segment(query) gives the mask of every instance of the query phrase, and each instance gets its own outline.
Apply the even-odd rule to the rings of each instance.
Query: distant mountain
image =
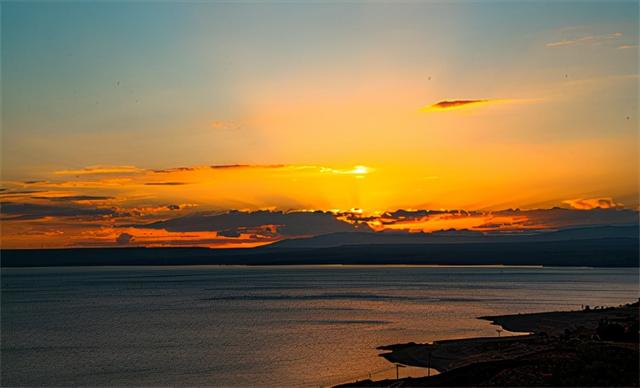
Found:
[[[637,238],[639,234],[639,225],[627,225],[625,226],[594,226],[547,231],[531,231],[510,233],[500,232],[487,233],[468,230],[448,230],[429,233],[383,232],[345,232],[325,234],[307,238],[299,238],[282,240],[266,246],[273,248],[323,248],[353,245],[386,245],[423,244],[444,244],[526,242],[577,240],[612,238]]]
[[[239,249],[175,248],[103,248],[24,250],[1,250],[1,267],[67,266],[144,265],[279,265],[332,264],[383,265],[387,264],[472,265],[532,265],[555,266],[630,267],[639,267],[639,248],[638,225],[628,226],[606,226],[575,228],[556,231],[525,234],[488,234],[466,231],[447,231],[432,233],[403,234],[395,233],[333,233],[306,239],[285,240],[269,246]]]
[[[521,242],[443,243],[415,244],[372,244],[319,248],[278,248],[270,247],[234,249],[178,248],[104,248],[25,250],[2,250],[1,267],[68,266],[144,265],[315,265],[323,264],[368,265],[404,264],[409,265],[522,265],[614,267],[638,267],[639,239],[635,238],[605,238],[557,241]]]

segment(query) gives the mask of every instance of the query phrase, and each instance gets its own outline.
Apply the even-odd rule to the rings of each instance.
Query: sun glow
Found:
[[[368,173],[370,169],[365,166],[359,165],[358,166],[354,166],[356,167],[349,173],[353,174],[358,175],[363,175]]]

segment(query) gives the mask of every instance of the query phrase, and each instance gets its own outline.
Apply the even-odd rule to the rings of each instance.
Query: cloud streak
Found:
[[[143,184],[145,185],[152,186],[176,186],[189,184],[185,182],[147,182]]]
[[[110,208],[99,208],[87,206],[70,206],[46,205],[30,203],[4,202],[0,202],[0,220],[5,221],[11,221],[34,220],[49,217],[73,218],[78,217],[94,219],[98,219],[108,216],[117,216],[118,212],[114,209]]]
[[[619,32],[614,33],[599,35],[591,35],[579,37],[571,39],[566,39],[558,41],[550,42],[545,45],[546,47],[555,48],[578,45],[585,45],[600,44],[621,38],[623,34]]]
[[[222,165],[210,165],[209,168],[217,170],[243,169],[257,168],[268,169],[274,169],[283,168],[287,165],[279,164],[267,164],[263,165],[257,164],[258,165],[244,164],[224,164]]]
[[[46,200],[56,202],[70,202],[93,201],[103,201],[115,199],[115,197],[109,196],[101,196],[79,195],[75,195],[71,196],[61,196],[55,197],[35,196],[31,199]]]
[[[127,174],[138,173],[144,171],[134,166],[91,166],[80,169],[54,171],[54,175],[90,175],[113,174]]]
[[[368,174],[373,170],[369,167],[361,165],[357,165],[350,169],[336,169],[324,167],[321,167],[320,170],[321,173],[328,173],[342,175],[355,175],[359,176]]]
[[[479,105],[497,101],[498,100],[482,99],[462,99],[460,100],[443,100],[428,106],[421,109],[421,111],[427,112],[440,111],[452,110],[457,109]]]

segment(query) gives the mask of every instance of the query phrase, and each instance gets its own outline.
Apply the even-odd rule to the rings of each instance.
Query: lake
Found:
[[[638,269],[503,267],[340,266],[285,266],[263,267],[204,266],[200,267],[108,267],[2,268],[1,333],[2,385],[211,385],[322,386],[366,378],[372,372],[374,378],[396,376],[391,364],[378,356],[377,346],[403,342],[497,335],[496,327],[476,316],[577,309],[584,305],[616,305],[638,300]],[[401,376],[422,371],[400,369]]]

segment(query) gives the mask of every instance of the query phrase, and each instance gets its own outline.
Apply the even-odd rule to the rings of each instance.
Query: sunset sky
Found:
[[[604,223],[638,222],[638,2],[489,2],[336,3],[290,3],[2,2],[2,145],[2,246],[7,248],[80,246],[157,245],[251,246],[286,238],[338,231],[430,231],[443,229],[512,230]],[[159,223],[178,219],[180,227]],[[414,210],[410,215],[397,213],[397,209]]]

